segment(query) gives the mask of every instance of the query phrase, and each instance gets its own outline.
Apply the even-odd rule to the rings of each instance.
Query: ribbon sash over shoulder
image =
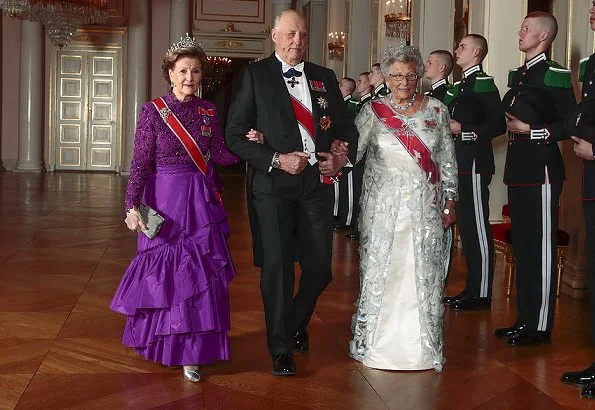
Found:
[[[396,117],[392,109],[382,102],[377,100],[371,100],[373,112],[392,133],[417,163],[427,176],[429,181],[433,184],[438,180],[438,167],[432,158],[430,150],[416,133],[410,128],[406,129],[402,120]]]

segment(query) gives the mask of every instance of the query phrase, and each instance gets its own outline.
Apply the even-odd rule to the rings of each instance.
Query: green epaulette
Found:
[[[374,96],[377,97],[384,97],[390,94],[391,92],[391,90],[387,87],[383,88]]]
[[[481,72],[476,76],[476,80],[474,86],[474,93],[485,93],[496,92],[498,91],[494,81],[494,77],[490,76],[483,72]]]
[[[518,70],[519,69],[510,69],[508,75],[508,81],[507,85],[509,88],[513,86],[513,80],[514,76]]]
[[[457,82],[453,84],[447,84],[447,90],[444,99],[444,104],[448,106],[458,95],[459,91],[460,81]]]
[[[557,88],[572,88],[571,70],[569,70],[561,66],[556,62],[551,60],[547,60],[549,68],[545,75],[544,80],[544,84],[547,86]]]
[[[346,107],[349,112],[357,112],[359,105],[359,101],[356,100],[352,98],[351,98],[346,101]]]
[[[590,58],[591,57],[588,57],[581,59],[579,63],[579,77],[578,81],[581,82],[583,82],[585,74],[586,68],[587,63]]]

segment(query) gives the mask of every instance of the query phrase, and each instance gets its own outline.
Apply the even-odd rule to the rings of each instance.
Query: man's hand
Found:
[[[347,164],[347,156],[343,155],[337,155],[330,153],[320,152],[317,154],[325,160],[318,159],[320,160],[318,161],[320,173],[325,176],[333,176],[337,174],[341,168]]]
[[[461,132],[461,126],[460,122],[456,121],[457,120],[450,119],[450,125],[451,133],[454,134],[460,134]]]
[[[297,151],[285,154],[280,154],[279,158],[280,162],[280,169],[292,175],[296,175],[302,172],[308,164],[309,154],[302,151]]]
[[[507,120],[507,128],[509,132],[516,134],[530,134],[531,130],[530,125],[523,122],[513,115],[507,112],[505,113]]]
[[[330,151],[332,154],[339,155],[345,155],[345,156],[349,154],[349,150],[348,147],[349,143],[341,140],[334,140],[331,145],[331,147]]]
[[[450,226],[456,221],[456,214],[455,212],[456,202],[452,200],[447,200],[445,203],[444,209],[448,209],[449,214],[445,214],[444,211],[441,216],[443,229],[445,229],[445,230]]]
[[[571,136],[572,141],[574,141],[574,151],[577,156],[585,160],[590,160],[590,161],[594,160],[593,153],[593,148],[591,143],[579,137],[575,136]]]

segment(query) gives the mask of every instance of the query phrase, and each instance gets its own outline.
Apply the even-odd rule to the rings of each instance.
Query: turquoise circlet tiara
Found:
[[[178,42],[173,43],[167,51],[166,55],[169,56],[182,49],[192,48],[196,48],[200,51],[204,51],[202,45],[198,42],[197,42],[195,38],[191,38],[187,32],[186,37],[182,36]]]

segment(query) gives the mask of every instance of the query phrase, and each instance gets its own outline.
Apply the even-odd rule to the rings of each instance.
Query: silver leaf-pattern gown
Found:
[[[371,104],[366,104],[355,119],[360,136],[358,142],[358,161],[366,153],[359,226],[360,230],[360,294],[352,324],[353,338],[350,343],[350,356],[368,367],[393,370],[413,370],[434,369],[441,372],[445,360],[443,356],[443,306],[441,301],[448,264],[450,248],[449,231],[442,228],[441,217],[445,199],[457,200],[457,168],[447,109],[442,103],[431,97],[424,97],[421,108],[409,117],[394,113],[421,138],[430,151],[440,173],[436,183],[432,184],[422,169],[401,143],[381,122],[372,111]],[[389,96],[382,99],[388,105]]]

